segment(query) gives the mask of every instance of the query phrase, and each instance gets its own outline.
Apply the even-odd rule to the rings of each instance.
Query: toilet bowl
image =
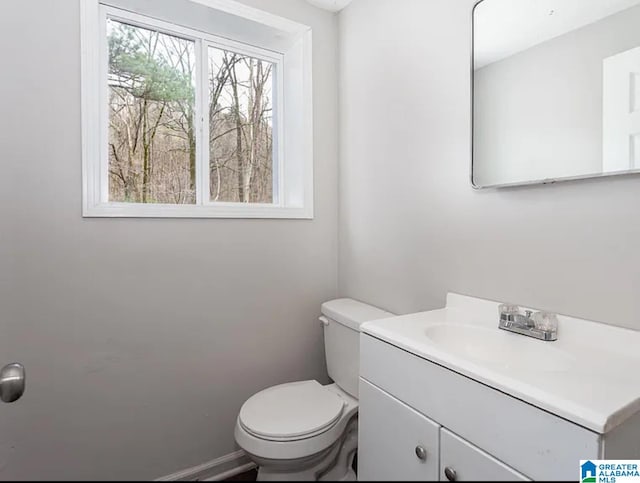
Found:
[[[333,469],[331,480],[355,481],[355,475],[350,468],[357,444],[355,438],[352,445],[343,444],[349,432],[357,431],[357,415],[358,401],[335,385],[323,386],[316,381],[303,381],[272,387],[253,396],[243,406],[238,417],[235,432],[236,441],[259,467],[261,481],[278,480],[321,480]],[[341,472],[335,469],[332,463],[339,459],[344,460],[345,465]],[[345,454],[340,458],[340,452]]]
[[[392,314],[351,299],[340,299],[323,304],[321,320],[324,328],[328,374],[336,383],[324,386],[316,381],[301,381],[270,387],[254,395],[244,403],[237,418],[235,433],[236,442],[259,467],[258,481],[356,481],[356,475],[351,466],[357,449],[358,376],[359,360],[359,326],[366,321],[388,317]]]

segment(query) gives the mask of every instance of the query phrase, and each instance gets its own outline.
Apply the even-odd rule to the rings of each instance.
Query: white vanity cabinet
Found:
[[[546,480],[571,480],[577,477],[580,459],[637,459],[640,442],[640,418],[637,414],[626,424],[605,435],[600,434],[552,414],[502,392],[366,334],[361,334],[361,343],[358,476],[360,480],[406,480],[455,481]]]
[[[526,481],[527,478],[439,425],[377,387],[361,379],[360,386],[360,402],[358,479],[364,481],[378,480],[391,481],[480,481]]]
[[[640,332],[559,315],[558,341],[546,342],[498,329],[496,318],[500,303],[449,293],[446,308],[373,321],[363,324],[360,338],[359,479],[428,480],[552,480],[576,480],[579,476],[580,460],[640,460],[640,356],[637,351],[640,341]]]

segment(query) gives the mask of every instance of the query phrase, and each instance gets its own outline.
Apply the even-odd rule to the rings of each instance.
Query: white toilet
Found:
[[[316,381],[302,381],[275,386],[261,391],[247,400],[240,410],[235,429],[235,437],[238,444],[259,467],[258,481],[313,481],[317,480],[336,481],[356,481],[355,474],[351,468],[357,445],[358,384],[359,370],[359,326],[366,321],[389,317],[393,314],[351,299],[338,299],[323,304],[321,321],[324,327],[324,342],[328,373],[335,383],[324,387]]]

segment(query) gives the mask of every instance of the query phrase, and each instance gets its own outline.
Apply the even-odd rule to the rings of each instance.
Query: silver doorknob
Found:
[[[423,461],[425,461],[427,458],[427,452],[425,448],[421,446],[417,446],[415,449],[415,453],[418,458]]]
[[[456,472],[453,468],[449,467],[446,467],[444,471],[446,478],[450,481],[455,481],[457,477],[457,473]]]
[[[0,370],[0,399],[6,403],[11,403],[16,401],[23,395],[25,388],[25,371],[24,366],[18,363],[13,363],[5,366]]]

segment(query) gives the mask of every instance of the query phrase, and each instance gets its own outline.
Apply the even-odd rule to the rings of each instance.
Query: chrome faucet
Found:
[[[530,310],[525,310],[523,314],[517,306],[503,304],[499,306],[500,319],[499,320],[499,328],[505,330],[545,341],[553,341],[557,340],[557,318],[555,314],[540,312],[534,312]]]

